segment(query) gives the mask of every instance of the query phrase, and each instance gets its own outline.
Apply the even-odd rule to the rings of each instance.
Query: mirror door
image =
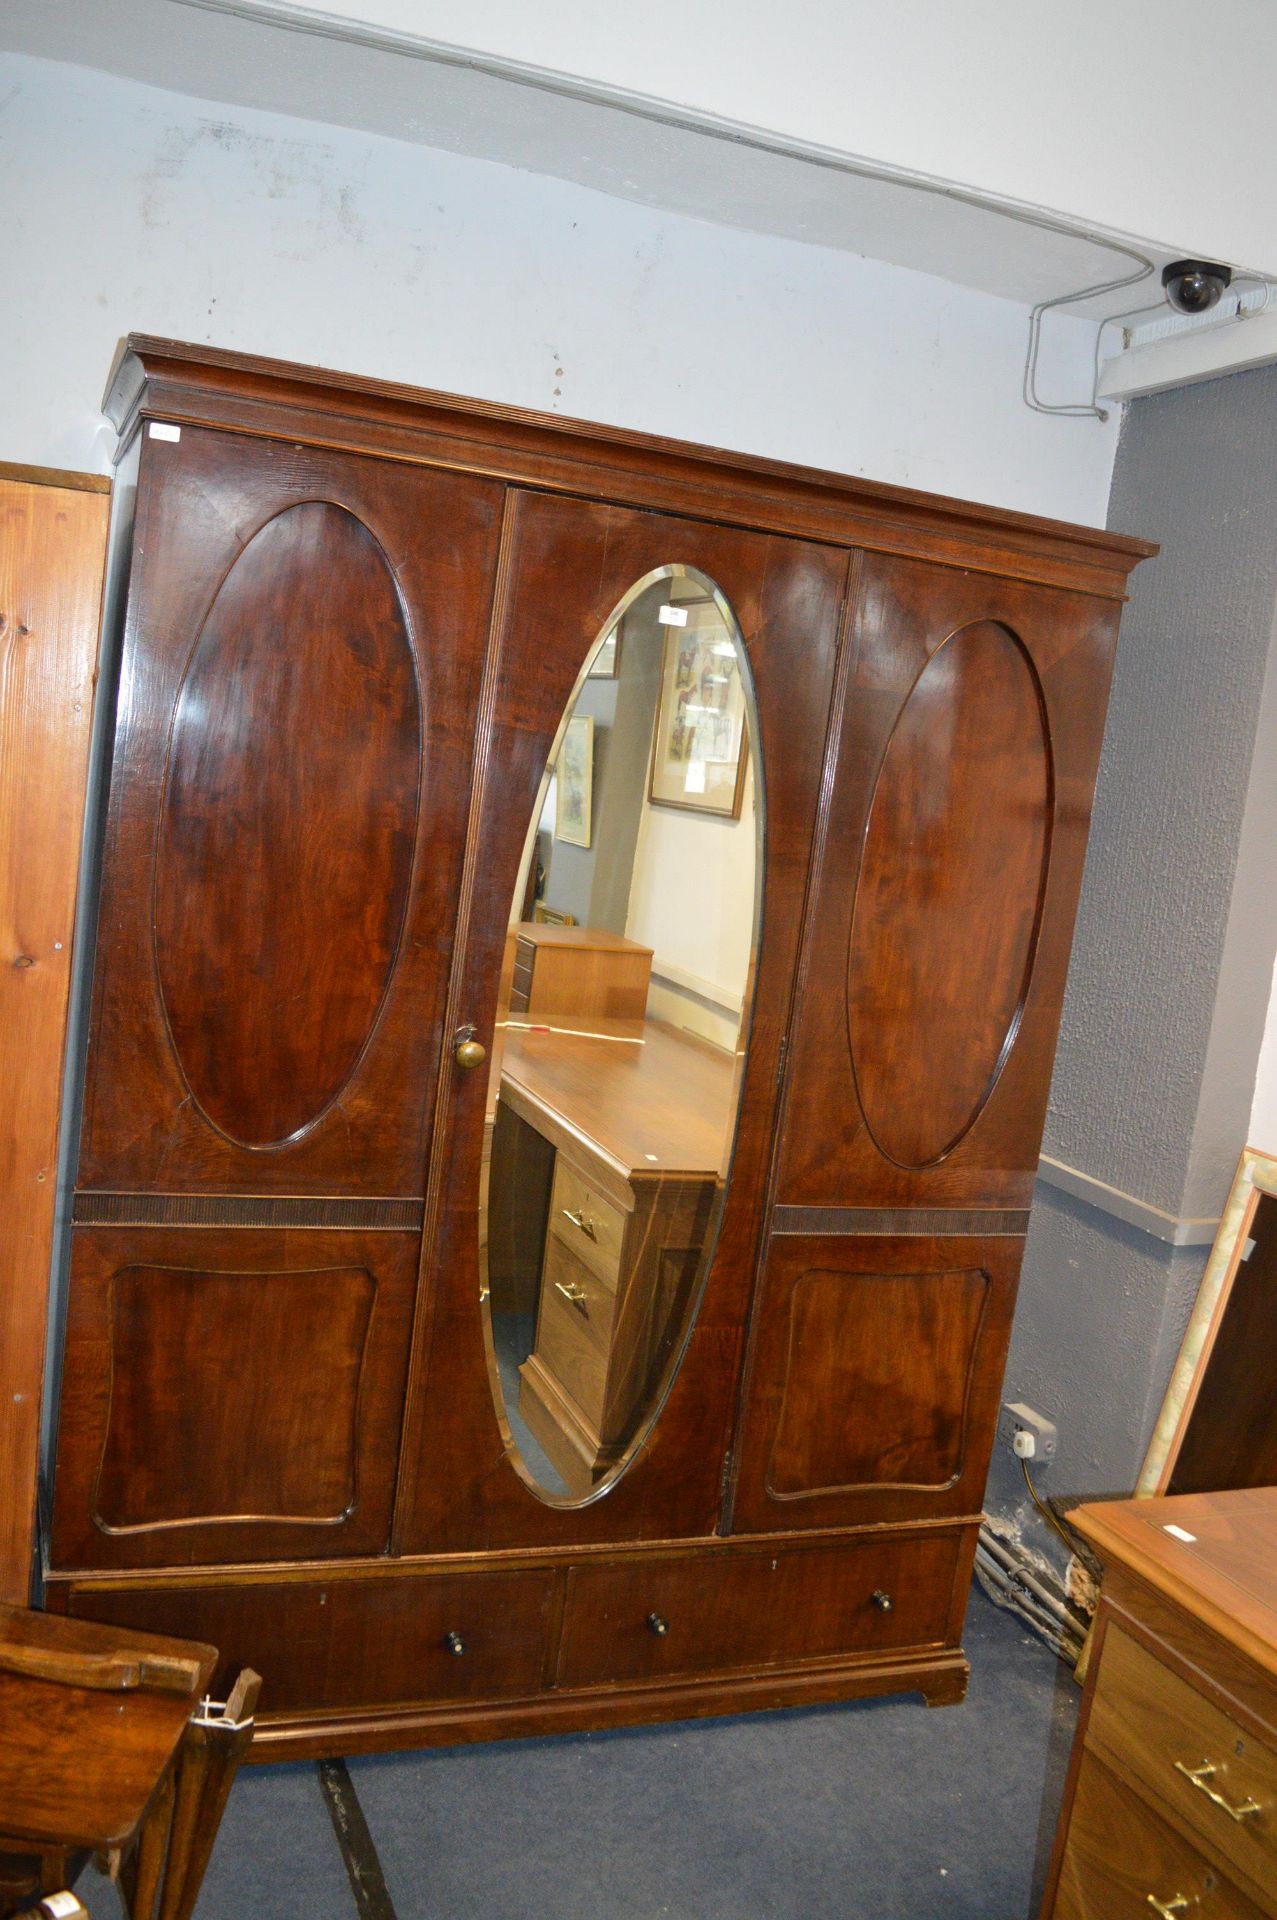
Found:
[[[535,799],[511,901],[491,1049],[477,1231],[491,1388],[515,1467],[547,1500],[587,1500],[625,1469],[660,1407],[693,1326],[725,1201],[749,1030],[764,834],[763,780],[748,747],[757,726],[749,662],[731,609],[708,576],[672,563],[634,582],[604,625],[573,686]]]
[[[496,607],[470,848],[423,1267],[422,1312],[401,1489],[399,1546],[406,1552],[710,1532],[714,1526],[768,1162],[780,1043],[796,949],[847,555],[835,550],[568,500],[512,493],[505,524],[506,588]]]

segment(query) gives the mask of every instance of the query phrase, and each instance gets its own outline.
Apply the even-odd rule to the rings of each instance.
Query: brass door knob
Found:
[[[486,1060],[487,1054],[485,1046],[474,1038],[474,1026],[468,1025],[458,1029],[454,1039],[454,1056],[457,1066],[467,1070],[477,1068]]]

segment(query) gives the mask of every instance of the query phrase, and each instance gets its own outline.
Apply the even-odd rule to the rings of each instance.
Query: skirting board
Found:
[[[1219,1223],[1218,1217],[1178,1217],[1045,1154],[1040,1157],[1037,1172],[1038,1179],[1174,1247],[1209,1246],[1213,1242]]]

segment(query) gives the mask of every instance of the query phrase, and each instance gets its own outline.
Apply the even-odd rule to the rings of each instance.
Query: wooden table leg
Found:
[[[142,1824],[137,1845],[125,1862],[120,1875],[120,1886],[130,1920],[154,1920],[157,1898],[163,1882],[173,1816],[175,1793],[175,1767],[169,1767]]]

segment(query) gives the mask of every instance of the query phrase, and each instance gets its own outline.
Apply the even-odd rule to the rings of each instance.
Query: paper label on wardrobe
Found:
[[[148,430],[150,438],[173,442],[179,442],[181,438],[181,427],[167,422],[151,421]]]

